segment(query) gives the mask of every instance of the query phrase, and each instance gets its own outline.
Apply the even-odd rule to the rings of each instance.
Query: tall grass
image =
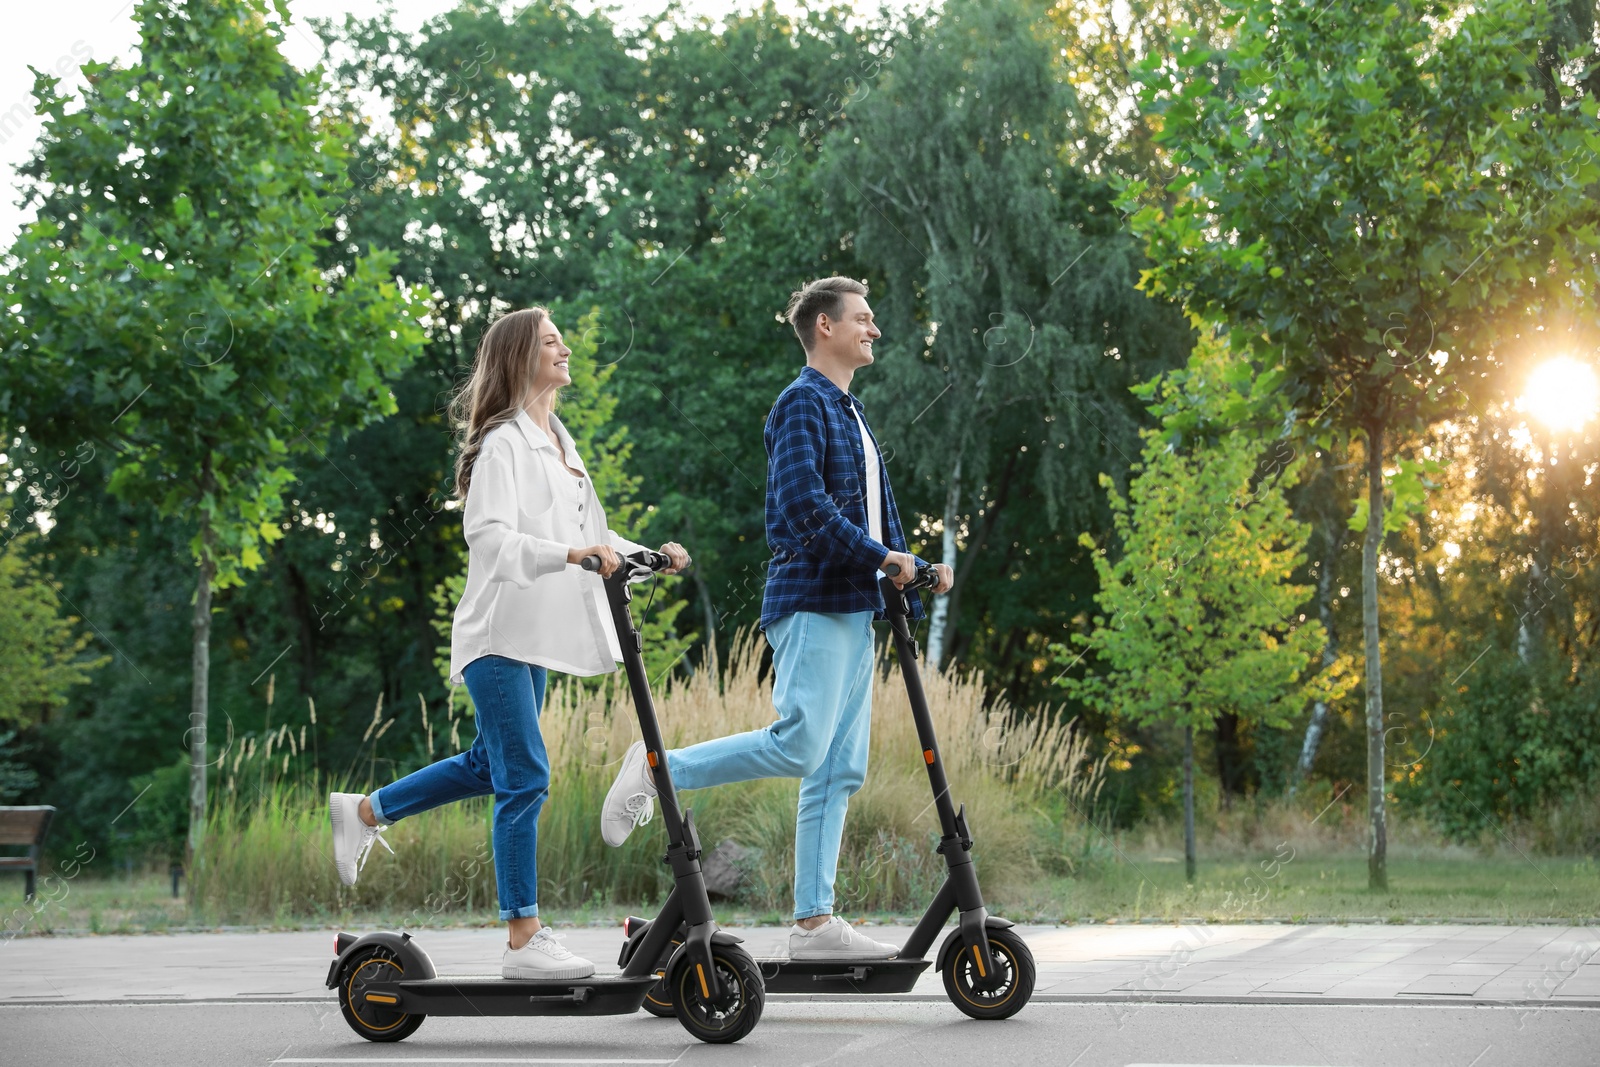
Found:
[[[373,851],[355,887],[341,887],[334,871],[325,804],[330,787],[363,793],[383,784],[362,778],[359,762],[336,784],[313,770],[299,737],[286,727],[241,750],[224,769],[200,867],[192,875],[194,903],[219,922],[342,915],[354,910],[406,915],[417,925],[436,912],[497,908],[490,836],[491,798],[467,800],[396,822],[385,834],[398,855]],[[985,704],[981,676],[954,674],[923,679],[955,800],[965,804],[985,885],[1002,893],[1050,872],[1069,870],[1084,829],[1076,814],[1092,803],[1102,768],[1088,761],[1087,741],[1069,724],[1044,716],[1019,716],[1003,704]],[[649,904],[671,889],[658,821],[636,832],[621,849],[605,847],[598,834],[599,809],[625,750],[639,734],[625,678],[619,673],[599,689],[557,679],[550,688],[540,722],[552,766],[552,787],[537,827],[540,904],[551,908],[610,903]],[[939,824],[899,670],[893,663],[875,679],[870,768],[866,786],[852,799],[838,878],[838,908],[847,911],[913,911],[922,905],[940,880]],[[728,838],[748,849],[739,902],[755,911],[789,913],[797,782],[772,779],[684,793],[707,849]],[[715,665],[662,687],[655,702],[668,745],[675,747],[765,725],[773,720],[770,677],[760,675],[760,636],[749,632],[735,642],[725,670]],[[386,730],[380,701],[366,738],[375,750]],[[439,758],[454,750],[444,739],[463,730],[453,721],[439,734]]]

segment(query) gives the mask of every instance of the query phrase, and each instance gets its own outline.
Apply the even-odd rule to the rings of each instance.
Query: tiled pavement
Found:
[[[1486,926],[1296,925],[1213,926],[1199,924],[1183,927],[1070,927],[1030,931],[1030,944],[1042,962],[1039,993],[1184,998],[1355,1000],[1433,998],[1481,1002],[1544,1001],[1600,1003],[1600,929],[1547,926],[1503,927]]]
[[[1038,963],[1037,1000],[1142,1001],[1539,1003],[1600,1006],[1600,927],[1451,925],[1086,925],[1021,927]],[[332,956],[332,931],[22,938],[0,943],[0,1003],[327,998],[322,983]],[[441,973],[495,973],[504,936],[494,929],[456,929],[417,933]],[[615,928],[568,928],[563,931],[567,947],[595,961],[602,972],[613,968],[621,933]],[[736,929],[756,956],[783,955],[787,929]],[[941,979],[929,968],[907,999],[944,999]],[[903,940],[910,928],[872,927],[869,933],[880,940]]]

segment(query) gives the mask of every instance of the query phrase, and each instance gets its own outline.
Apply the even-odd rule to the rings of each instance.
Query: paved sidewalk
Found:
[[[1183,925],[1021,926],[1039,968],[1036,1001],[1317,1003],[1384,1002],[1506,1003],[1600,1007],[1600,927],[1460,925]],[[332,995],[322,984],[332,957],[333,931],[20,938],[0,945],[0,1004],[324,999]],[[417,933],[441,974],[497,973],[504,933],[497,929],[448,929]],[[600,972],[614,971],[622,934],[615,927],[561,929],[567,947],[597,963]],[[734,929],[757,957],[785,954],[787,928]],[[929,968],[914,991],[895,999],[945,999],[941,978]],[[910,927],[870,927],[872,937],[903,941]]]

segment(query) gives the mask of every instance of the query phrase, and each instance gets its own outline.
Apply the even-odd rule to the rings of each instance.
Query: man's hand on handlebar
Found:
[[[890,551],[882,566],[883,573],[899,588],[903,589],[914,583],[916,588],[926,588],[936,594],[948,593],[953,584],[953,569],[943,564],[919,564],[909,554]],[[909,570],[903,561],[911,561]]]
[[[600,561],[599,573],[603,577],[608,577],[620,566],[620,558],[614,548],[608,544],[598,544],[586,547],[569,548],[566,561],[570,564],[580,564],[586,556],[596,556]]]
[[[659,572],[666,574],[677,574],[689,566],[691,559],[686,550],[676,542],[669,542],[661,546],[660,551],[669,557],[672,565]]]
[[[896,586],[902,589],[916,577],[916,562],[914,557],[908,553],[890,550],[887,554],[880,567]],[[898,572],[890,572],[890,566],[898,566]]]

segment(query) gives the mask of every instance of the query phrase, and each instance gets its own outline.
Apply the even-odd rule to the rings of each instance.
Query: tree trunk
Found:
[[[1527,586],[1524,596],[1524,609],[1519,617],[1516,650],[1520,662],[1525,666],[1531,666],[1535,657],[1536,633],[1541,605],[1538,593],[1547,580],[1542,563],[1542,544],[1530,566]]]
[[[954,572],[957,560],[957,547],[956,528],[960,498],[961,462],[959,458],[954,465],[947,493],[943,519],[942,562]],[[935,672],[940,669],[944,660],[946,627],[951,599],[947,593],[935,597],[931,615],[927,645],[929,665]]]
[[[202,554],[199,569],[193,618],[191,713],[189,727],[186,734],[190,752],[190,820],[188,836],[188,867],[193,872],[204,834],[207,802],[207,742],[209,651],[212,586],[216,571],[214,552],[215,536],[208,517],[202,516],[201,535]],[[210,468],[207,462],[203,478],[210,483]]]
[[[704,664],[708,665],[718,661],[718,648],[716,636],[717,624],[717,616],[708,586],[701,573],[702,568],[696,567],[689,572],[693,577],[704,618],[705,628],[704,639],[706,643],[707,654]],[[696,544],[693,520],[686,517],[685,525],[691,544]]]
[[[1341,532],[1331,519],[1324,533],[1324,551],[1318,578],[1318,614],[1327,636],[1322,655],[1322,670],[1329,671],[1337,660],[1337,643],[1333,626],[1333,594],[1341,536]],[[1309,777],[1322,738],[1326,731],[1329,709],[1326,700],[1316,700],[1314,704],[1298,761],[1291,779],[1289,791],[1292,798],[1300,784]]]
[[[1214,752],[1216,760],[1223,808],[1231,812],[1231,800],[1243,791],[1244,766],[1243,747],[1239,735],[1239,717],[1233,712],[1220,712],[1214,720]]]
[[[1583,489],[1573,482],[1582,475],[1582,466],[1573,455],[1563,456],[1558,434],[1552,431],[1538,445],[1545,455],[1543,483],[1534,490],[1531,508],[1535,533],[1533,557],[1529,567],[1523,610],[1519,615],[1516,651],[1523,666],[1531,666],[1539,660],[1552,631],[1571,633],[1570,598],[1559,597],[1562,581],[1558,581],[1557,541],[1569,502],[1578,498]]]
[[[969,542],[964,563],[955,573],[953,587],[947,595],[949,603],[944,643],[947,650],[940,660],[941,664],[953,662],[958,658],[955,637],[958,631],[948,620],[958,618],[963,589],[983,551],[1007,501],[1011,477],[1016,461],[1016,453],[1011,453],[1001,470],[993,505],[986,509]]]
[[[1194,787],[1193,726],[1187,725],[1184,732],[1183,789],[1186,883],[1193,884],[1196,877],[1196,854],[1194,808]]]
[[[286,562],[283,567],[290,615],[294,619],[298,641],[300,666],[298,688],[301,696],[309,697],[313,694],[316,675],[316,640],[315,611],[309,587],[304,575],[292,562]]]
[[[1383,537],[1384,506],[1383,485],[1383,432],[1381,423],[1375,421],[1367,431],[1367,466],[1369,505],[1363,550],[1362,576],[1366,701],[1368,797],[1369,813],[1369,890],[1387,890],[1385,791],[1386,784],[1378,592],[1378,559]]]
[[[717,661],[716,623],[717,619],[709,589],[702,576],[699,568],[695,568],[692,572],[704,617],[705,631],[705,640],[709,654],[706,660],[707,664]]]

